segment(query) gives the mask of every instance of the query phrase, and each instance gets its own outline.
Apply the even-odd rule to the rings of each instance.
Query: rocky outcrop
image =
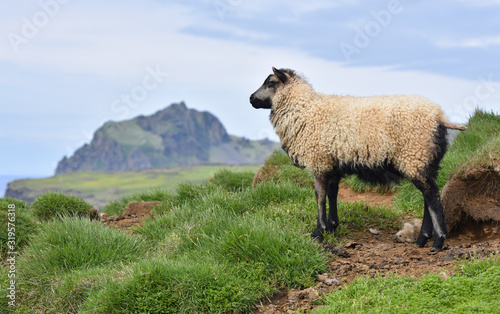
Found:
[[[191,166],[205,164],[226,164],[230,165],[245,164],[262,164],[265,159],[279,144],[267,140],[259,141],[250,141],[246,139],[230,136],[220,121],[212,113],[188,109],[185,104],[181,102],[170,106],[150,116],[140,116],[130,120],[119,122],[108,122],[96,131],[90,144],[86,144],[80,148],[69,158],[65,156],[59,163],[56,170],[56,174],[74,171],[112,171],[154,168],[167,168]]]

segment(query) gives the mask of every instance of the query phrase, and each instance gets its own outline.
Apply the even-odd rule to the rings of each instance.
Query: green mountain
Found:
[[[268,140],[252,141],[242,138],[229,135],[219,120],[209,112],[202,112],[187,108],[185,104],[181,102],[170,106],[149,116],[140,116],[130,120],[119,122],[107,122],[96,131],[90,144],[86,144],[77,150],[70,158],[64,157],[58,164],[55,174],[60,174],[73,171],[117,171],[156,168],[166,168],[185,167],[199,165],[252,165],[262,164],[274,149],[278,148],[279,144]]]

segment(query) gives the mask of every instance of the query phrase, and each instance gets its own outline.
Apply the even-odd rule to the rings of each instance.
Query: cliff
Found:
[[[70,158],[65,157],[58,163],[56,174],[74,171],[113,171],[158,168],[168,168],[216,164],[236,165],[251,164],[262,164],[274,149],[278,148],[280,144],[266,140],[253,141],[229,135],[219,120],[209,112],[202,112],[187,108],[185,104],[181,102],[170,106],[149,116],[140,116],[130,120],[119,122],[107,122],[95,132],[92,141],[78,149]]]

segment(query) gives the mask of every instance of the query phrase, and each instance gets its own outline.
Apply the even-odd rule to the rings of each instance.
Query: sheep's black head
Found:
[[[292,70],[284,69],[277,69],[273,67],[273,73],[268,76],[261,87],[250,96],[250,102],[254,108],[271,109],[272,105],[272,99],[278,89],[288,82],[291,76],[296,74]]]

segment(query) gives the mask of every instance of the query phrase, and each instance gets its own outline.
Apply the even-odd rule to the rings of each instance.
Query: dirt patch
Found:
[[[357,192],[353,191],[347,187],[340,185],[338,193],[338,197],[340,201],[349,202],[364,202],[372,206],[376,206],[380,205],[385,206],[391,206],[394,198],[394,193],[392,192],[385,193],[383,194],[372,191],[361,192]]]
[[[500,222],[500,166],[493,168],[481,168],[471,169],[467,171],[462,175],[452,177],[443,188],[442,197],[442,201],[449,230],[470,224],[472,222],[483,222],[487,221]]]
[[[340,289],[358,277],[393,276],[414,276],[418,278],[429,273],[441,274],[443,280],[454,274],[457,260],[474,256],[485,256],[494,252],[500,252],[500,224],[482,223],[477,223],[463,230],[458,234],[452,234],[450,238],[445,241],[445,250],[435,253],[430,251],[430,244],[424,248],[419,248],[410,243],[399,243],[395,242],[396,231],[382,231],[377,235],[372,234],[368,230],[342,238],[343,246],[336,246],[331,243],[324,243],[323,248],[331,255],[327,273],[318,276],[319,283],[315,286],[302,290],[291,290],[287,292],[283,292],[266,303],[257,306],[255,313],[286,313],[290,311],[302,311],[307,312],[321,305],[321,296],[335,289]]]
[[[110,216],[104,213],[101,214],[101,220],[103,224],[114,227],[119,229],[123,229],[127,230],[133,227],[135,227],[141,224],[147,216],[149,216],[150,212],[156,205],[160,203],[159,201],[148,202],[140,201],[135,201],[129,203],[121,215],[116,215]]]
[[[262,182],[265,182],[270,180],[270,178],[276,175],[280,172],[279,168],[275,166],[261,166],[257,171],[253,179],[252,186],[254,187],[258,184]]]

